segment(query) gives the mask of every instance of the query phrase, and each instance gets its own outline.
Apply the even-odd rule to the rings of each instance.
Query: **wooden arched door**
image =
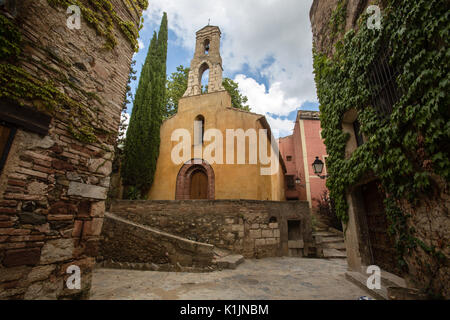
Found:
[[[208,199],[208,178],[206,174],[202,170],[198,170],[193,173],[191,177],[190,188],[190,199]]]

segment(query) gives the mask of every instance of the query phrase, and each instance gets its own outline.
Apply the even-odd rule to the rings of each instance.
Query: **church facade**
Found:
[[[215,26],[207,26],[196,33],[196,47],[190,70],[187,90],[179,102],[178,112],[172,117],[164,121],[161,127],[161,146],[153,185],[148,196],[148,200],[179,200],[202,199],[216,200],[235,199],[285,201],[284,184],[284,176],[286,169],[283,159],[279,156],[278,147],[265,116],[233,108],[230,95],[222,85],[222,60],[220,54],[220,29]],[[202,94],[201,77],[209,69],[209,78],[207,92]]]

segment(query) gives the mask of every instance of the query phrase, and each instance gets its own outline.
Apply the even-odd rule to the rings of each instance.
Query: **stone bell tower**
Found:
[[[222,65],[222,59],[220,55],[220,46],[221,30],[216,26],[209,26],[209,25],[196,32],[196,46],[194,56],[191,62],[189,77],[188,82],[188,87],[183,97],[195,96],[201,94],[201,81],[204,72],[209,69],[208,93],[211,93],[225,90],[222,84],[222,74],[223,70]]]

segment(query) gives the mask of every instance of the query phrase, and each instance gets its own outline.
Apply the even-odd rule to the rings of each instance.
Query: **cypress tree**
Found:
[[[141,196],[145,197],[151,187],[156,169],[156,162],[159,154],[160,136],[160,127],[162,122],[163,110],[165,107],[165,88],[168,32],[167,15],[164,13],[158,35],[154,32],[145,62],[142,68],[141,74],[136,92],[129,126],[125,142],[124,153],[124,159],[121,173],[124,185],[128,187],[133,187],[138,190]]]

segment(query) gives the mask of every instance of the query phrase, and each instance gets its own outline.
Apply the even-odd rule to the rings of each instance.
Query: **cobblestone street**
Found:
[[[209,273],[179,273],[102,269],[94,270],[91,295],[92,300],[107,299],[112,299],[189,300],[265,300],[269,299],[282,300],[320,299],[331,300],[356,300],[361,296],[368,296],[365,292],[345,279],[347,264],[345,260],[331,259],[332,260],[293,258],[284,257],[280,258],[269,258],[258,260],[247,260],[235,270],[226,270]]]

